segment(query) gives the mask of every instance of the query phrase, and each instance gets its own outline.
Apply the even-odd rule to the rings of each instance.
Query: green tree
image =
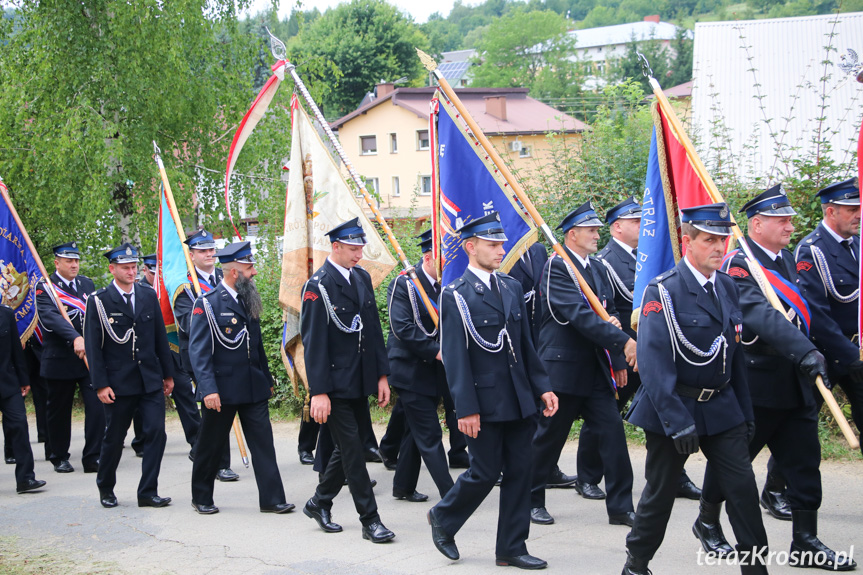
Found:
[[[0,169],[42,254],[52,245],[75,237],[85,249],[84,265],[104,269],[99,251],[127,239],[149,251],[155,247],[158,203],[158,174],[152,158],[154,139],[160,144],[181,214],[192,215],[193,193],[199,206],[216,206],[225,159],[234,129],[254,95],[252,88],[254,61],[260,46],[259,37],[238,35],[234,1],[176,0],[167,9],[161,0],[104,0],[91,2],[22,0],[16,4],[17,17],[15,30],[4,18],[0,35],[6,44],[0,54]],[[268,138],[250,144],[240,167],[244,170],[278,166],[286,148],[289,131],[271,130]],[[252,195],[268,192],[265,177],[244,188]],[[219,227],[219,210],[212,210],[207,225]],[[260,129],[272,129],[267,118]]]
[[[675,37],[672,41],[671,45],[673,56],[669,60],[669,68],[667,82],[667,87],[675,86],[692,80],[693,66],[693,48],[694,42],[689,36],[689,32],[683,28],[679,28]]]
[[[477,46],[479,63],[473,70],[472,85],[483,87],[530,87],[532,95],[558,97],[578,90],[581,77],[579,65],[574,60],[574,40],[567,32],[566,19],[551,11],[541,11],[527,12],[523,9],[517,9],[504,16],[493,21]]]
[[[395,80],[406,76],[411,85],[422,85],[426,75],[414,48],[428,50],[428,39],[410,18],[383,0],[353,0],[326,12],[292,39],[289,45],[289,55],[298,63],[298,67],[316,63],[322,67],[331,62],[335,69],[316,74],[310,70],[311,80],[329,85],[329,90],[322,94],[322,109],[329,119],[334,119],[354,110],[366,94],[381,80]]]
[[[611,77],[618,81],[634,80],[640,84],[645,94],[652,93],[647,78],[643,76],[641,64],[638,53],[643,54],[649,63],[655,77],[665,89],[677,84],[669,84],[668,80],[670,73],[668,52],[661,42],[653,38],[639,41],[633,36],[628,43],[624,56],[612,62]]]

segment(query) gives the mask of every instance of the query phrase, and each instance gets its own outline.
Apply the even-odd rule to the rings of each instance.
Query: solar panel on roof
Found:
[[[466,61],[459,62],[447,62],[439,65],[438,69],[447,80],[457,79],[461,78],[471,65],[471,63]]]

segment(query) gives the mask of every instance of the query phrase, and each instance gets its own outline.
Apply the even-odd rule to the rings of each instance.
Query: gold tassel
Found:
[[[310,414],[310,397],[307,393],[304,400],[303,410],[302,414],[303,422],[309,423],[311,421]]]

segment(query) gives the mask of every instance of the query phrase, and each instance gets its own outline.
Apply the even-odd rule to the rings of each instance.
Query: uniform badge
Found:
[[[226,328],[225,329],[225,333],[228,335],[230,335],[232,331],[232,328],[228,328],[230,327]]]
[[[719,213],[720,217],[724,219],[725,218],[728,216],[728,210],[727,206],[723,206],[720,210]]]
[[[111,324],[115,323],[114,322],[114,318],[109,318],[108,322]]]
[[[131,248],[127,247],[125,252],[127,256],[128,255],[132,255],[132,251]]]
[[[207,233],[206,231],[202,231],[202,237],[207,237]]]
[[[655,312],[659,313],[663,308],[661,303],[657,301],[651,301],[644,305],[642,313],[645,317],[651,312]]]
[[[731,277],[745,278],[749,276],[749,273],[744,269],[740,267],[731,267],[728,271],[728,275],[733,276]]]
[[[200,308],[195,308],[192,313],[192,315],[199,315],[204,313],[202,309]]]
[[[798,273],[802,271],[808,271],[812,269],[813,265],[813,264],[810,263],[805,261],[802,261],[797,263],[796,269]]]
[[[231,321],[232,324],[236,324],[237,323],[237,319],[236,318],[232,318]]]
[[[787,193],[782,184],[780,184],[779,189],[779,194],[785,196],[787,195]]]
[[[484,293],[484,287],[482,283],[478,282],[476,283],[475,284],[475,288],[478,292],[479,293]]]
[[[306,291],[303,297],[303,301],[309,300],[314,301],[318,300],[318,295],[310,291]]]

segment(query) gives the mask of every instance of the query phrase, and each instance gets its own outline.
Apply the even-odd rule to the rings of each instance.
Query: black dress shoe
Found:
[[[198,514],[207,515],[218,513],[219,509],[215,505],[209,504],[199,504],[193,501],[192,500],[192,505],[195,510]]]
[[[428,500],[428,496],[419,492],[415,490],[411,493],[394,488],[393,491],[393,497],[399,500],[405,500],[409,502],[424,502]]]
[[[531,523],[545,525],[549,525],[554,523],[554,519],[547,511],[546,507],[539,507],[535,508],[532,508],[530,513]]]
[[[303,509],[303,513],[316,521],[321,529],[326,533],[335,533],[340,532],[343,530],[341,526],[333,522],[332,520],[330,511],[319,506],[310,499],[305,505]]]
[[[270,513],[281,514],[290,512],[295,509],[295,505],[291,503],[280,503],[273,505],[260,507],[260,511],[263,513]]]
[[[366,462],[378,463],[382,463],[383,460],[380,453],[379,449],[375,448],[371,448],[366,450],[364,456]]]
[[[449,467],[455,469],[465,469],[469,468],[469,458],[468,454],[463,452],[456,455],[449,455]]]
[[[792,521],[792,513],[784,493],[780,491],[770,491],[765,488],[761,493],[760,502],[761,506],[772,516],[777,519],[787,521]]]
[[[700,542],[705,552],[718,557],[722,557],[732,554],[734,550],[727,541],[722,530],[720,519],[722,503],[711,503],[701,500],[699,507],[699,514],[692,528],[693,533]]]
[[[170,497],[163,498],[156,495],[149,497],[138,497],[138,507],[152,507],[159,508],[168,506],[172,500]]]
[[[19,483],[17,485],[17,493],[23,493],[40,489],[47,484],[44,480],[29,479],[25,482]]]
[[[312,465],[314,462],[314,457],[311,452],[306,450],[298,449],[299,462],[303,465]]]
[[[99,465],[98,460],[96,463],[86,464],[83,465],[84,472],[87,473],[94,473],[98,472],[99,468]]]
[[[609,514],[609,525],[624,525],[632,527],[634,523],[635,514],[634,511],[628,511],[628,512],[617,514]]]
[[[58,463],[54,463],[54,468],[55,472],[62,473],[69,473],[74,472],[74,469],[68,460],[63,460]]]
[[[533,570],[543,569],[547,567],[547,562],[543,560],[528,554],[513,557],[497,556],[496,559],[496,566],[514,566],[522,569]]]
[[[13,457],[5,457],[4,459],[6,464],[16,464],[16,459],[13,455]]]
[[[622,575],[652,575],[652,572],[648,568],[649,561],[639,558],[633,557],[627,549],[627,560],[622,571]]]
[[[386,469],[391,470],[395,470],[397,466],[397,459],[391,459],[387,457],[383,456],[383,453],[381,453],[382,459],[383,464]]]
[[[113,492],[106,492],[100,494],[100,502],[103,507],[108,508],[113,508],[118,506],[118,501],[116,497]]]
[[[546,488],[571,488],[577,483],[577,476],[573,475],[573,476],[566,475],[559,467],[555,467],[547,480]]]
[[[577,492],[584,498],[590,500],[602,500],[606,498],[606,495],[598,485],[585,483],[577,480],[574,485]]]
[[[231,482],[239,480],[239,475],[234,472],[229,468],[225,468],[219,470],[215,478],[222,482]]]
[[[394,539],[395,535],[392,531],[387,528],[379,521],[371,523],[367,526],[363,526],[362,531],[362,538],[368,540],[374,543],[384,543]]]
[[[427,519],[431,527],[433,543],[440,553],[451,560],[458,560],[460,556],[453,537],[446,534],[436,517],[434,511],[434,507],[427,512]]]
[[[687,479],[679,483],[676,495],[677,498],[684,498],[692,500],[700,500],[702,492],[691,480]]]

